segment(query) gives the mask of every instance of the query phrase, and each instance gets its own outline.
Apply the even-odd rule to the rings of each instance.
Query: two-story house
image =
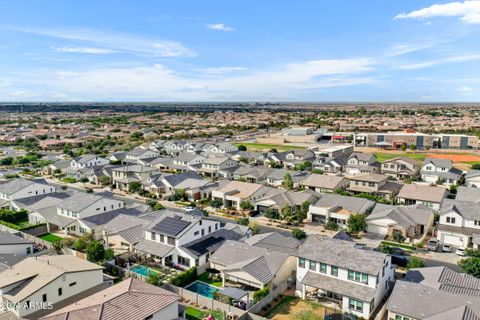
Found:
[[[422,180],[434,184],[443,184],[448,186],[453,184],[457,184],[461,178],[463,173],[458,169],[453,167],[453,163],[450,159],[446,159],[426,158],[423,166],[420,171]]]
[[[201,164],[201,166],[198,170],[199,173],[209,177],[216,177],[220,176],[219,171],[227,169],[236,167],[238,163],[234,160],[227,157],[220,156],[218,157],[209,157],[204,160]]]
[[[401,184],[391,181],[389,181],[389,177],[385,175],[379,174],[361,174],[348,177],[349,183],[348,191],[354,193],[367,193],[381,196],[388,200],[392,200],[397,193],[398,193],[402,186]]]
[[[480,188],[480,170],[468,170],[465,176],[465,185],[468,187],[476,188]]]
[[[229,208],[232,207],[240,210],[240,206],[241,202],[246,201],[250,201],[252,204],[259,199],[266,197],[269,194],[274,194],[278,192],[277,189],[259,184],[243,182],[239,181],[230,181],[230,182],[222,186],[218,189],[212,191],[212,199],[220,199],[223,203],[223,207]]]
[[[294,168],[296,164],[297,166],[306,162],[310,162],[314,161],[315,157],[315,155],[311,150],[307,149],[293,149],[295,150],[288,151],[285,157],[284,162],[285,167],[290,168]]]
[[[457,200],[446,199],[442,205],[440,212],[440,218],[438,224],[438,232],[437,237],[442,243],[449,244],[455,247],[466,248],[471,247],[475,244],[477,247],[478,245],[477,241],[474,241],[476,235],[480,235],[480,212],[478,204],[479,203],[455,201]]]
[[[201,164],[205,159],[206,158],[196,153],[184,152],[183,152],[173,158],[173,169],[181,171],[190,170],[191,166]]]
[[[0,296],[2,304],[6,310],[11,312],[16,316],[20,318],[26,317],[39,311],[51,308],[56,304],[67,299],[71,299],[88,290],[91,290],[103,284],[103,267],[101,266],[70,255],[55,255],[49,256],[28,257],[19,262],[8,269],[0,273]]]
[[[159,155],[158,153],[154,151],[149,149],[139,148],[134,148],[134,149],[128,152],[127,152],[125,160],[134,160],[134,161],[152,158],[158,157]]]
[[[123,166],[112,169],[112,181],[118,189],[128,189],[129,184],[132,182],[146,182],[148,177],[157,172],[157,169],[150,167],[139,165],[126,165],[128,166]]]
[[[396,197],[399,203],[409,205],[418,204],[422,204],[433,209],[438,211],[442,202],[443,202],[447,195],[446,189],[442,187],[426,185],[410,184],[404,184],[401,188],[399,192]]]
[[[377,160],[374,155],[364,153],[354,152],[348,157],[347,164],[345,167],[345,172],[348,174],[353,175],[369,173],[380,173],[380,164]]]
[[[208,219],[203,217],[195,211],[191,213],[168,210],[162,210],[159,217],[155,218],[144,228],[145,232],[145,237],[133,247],[135,251],[148,256],[167,266],[171,266],[182,269],[187,269],[194,266],[203,266],[207,261],[212,252],[222,244],[227,239],[233,239],[237,240],[250,235],[249,227],[239,228],[228,232],[223,224],[218,221]]]
[[[72,159],[70,164],[71,168],[78,169],[82,169],[90,167],[100,166],[104,166],[110,163],[111,162],[107,159],[93,154],[88,154]]]
[[[420,166],[420,161],[411,158],[405,157],[398,157],[396,158],[390,159],[383,162],[381,166],[381,173],[385,175],[393,177],[400,180],[411,179],[415,177],[419,174]]]
[[[296,277],[297,281],[296,294],[304,299],[336,303],[343,312],[368,319],[382,303],[389,289],[395,280],[395,268],[392,264],[390,256],[380,252],[356,248],[354,242],[335,239],[326,239],[320,235],[310,235],[299,248]]]

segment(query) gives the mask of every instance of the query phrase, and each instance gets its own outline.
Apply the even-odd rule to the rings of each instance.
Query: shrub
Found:
[[[83,252],[87,247],[87,242],[85,240],[81,239],[78,239],[74,242],[73,247],[75,250]]]
[[[210,203],[210,206],[214,208],[215,208],[219,209],[218,208],[222,207],[223,203],[222,199],[218,198],[213,199]]]
[[[327,230],[331,230],[335,231],[338,230],[339,227],[337,223],[332,220],[329,220],[325,225],[325,229]]]
[[[306,238],[306,234],[305,231],[302,230],[298,228],[296,228],[292,230],[292,235],[294,238],[299,240],[302,239]]]
[[[269,219],[276,220],[280,218],[280,215],[277,210],[270,208],[268,208],[265,212],[264,216]]]
[[[104,260],[105,254],[105,250],[102,244],[98,241],[92,241],[92,242],[88,244],[86,250],[87,256],[87,260],[91,261],[92,262],[99,262]]]
[[[407,265],[407,269],[417,268],[421,268],[425,267],[425,261],[415,256],[412,256]]]
[[[269,294],[269,289],[268,287],[264,287],[264,288],[255,292],[253,296],[254,300],[254,303],[256,303],[261,300]]]
[[[28,214],[26,210],[14,211],[2,209],[1,211],[0,209],[0,220],[12,223],[15,223],[19,221],[22,221],[28,218]]]
[[[178,286],[184,286],[196,280],[197,278],[197,271],[196,267],[193,267],[189,269],[178,274],[171,279],[171,284]]]
[[[236,221],[239,225],[248,226],[249,224],[249,218],[247,217],[243,217],[236,220]]]

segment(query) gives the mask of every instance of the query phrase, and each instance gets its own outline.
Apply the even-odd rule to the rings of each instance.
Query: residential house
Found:
[[[241,202],[245,201],[249,201],[252,203],[256,202],[259,199],[263,198],[269,194],[275,193],[276,189],[259,184],[250,183],[238,181],[230,181],[230,182],[218,189],[212,191],[212,199],[221,199],[223,202],[223,206],[228,208],[233,207],[240,211],[240,206]]]
[[[93,154],[88,154],[77,157],[71,160],[71,165],[70,163],[71,168],[80,169],[91,167],[104,166],[110,163],[111,162],[107,159]]]
[[[466,248],[474,246],[477,247],[480,243],[477,238],[480,234],[480,212],[478,203],[470,202],[463,202],[455,200],[446,199],[442,205],[440,212],[440,218],[438,224],[438,228],[437,237],[442,243],[449,244],[455,247]]]
[[[302,186],[311,190],[322,193],[331,193],[336,190],[343,189],[348,185],[348,181],[344,177],[338,176],[325,175],[315,174],[310,174],[308,177],[299,183],[301,187]]]
[[[220,271],[222,278],[222,286],[225,287],[228,283],[241,284],[260,289],[267,287],[272,290],[280,284],[284,282],[294,274],[295,268],[295,257],[287,253],[271,250],[261,247],[253,246],[241,242],[228,240],[221,245],[210,257],[210,268]]]
[[[118,319],[141,320],[147,319],[156,320],[171,320],[183,318],[185,309],[178,304],[179,296],[174,293],[134,278],[129,278],[115,285],[73,303],[49,314],[41,319],[50,320],[81,319],[112,320]]]
[[[285,167],[292,169],[297,165],[300,165],[305,163],[306,162],[313,162],[315,158],[315,155],[311,150],[307,149],[295,149],[287,152],[285,157],[284,162]]]
[[[465,186],[473,188],[480,188],[480,170],[469,170],[465,175]]]
[[[37,195],[52,193],[56,190],[54,186],[48,184],[45,179],[34,179],[30,180],[21,178],[11,180],[4,184],[0,184],[0,199],[7,200],[13,200],[25,198],[30,197]]]
[[[173,193],[177,190],[183,190],[189,200],[199,200],[203,198],[202,195],[201,188],[208,184],[209,182],[201,177],[198,173],[191,171],[187,171],[180,174],[163,175],[160,180],[165,187],[165,192],[169,193]]]
[[[366,219],[368,232],[388,236],[391,240],[396,233],[401,234],[408,242],[417,243],[429,230],[429,228],[433,226],[434,220],[434,211],[430,208],[421,205],[401,206],[394,206],[378,204]]]
[[[321,195],[315,192],[308,190],[302,192],[288,191],[279,191],[273,195],[269,195],[256,201],[253,205],[254,205],[254,209],[259,211],[260,213],[264,213],[267,209],[271,209],[275,210],[280,213],[282,209],[286,206],[291,207],[293,213],[294,213],[301,209],[302,205],[306,202],[311,204],[316,202],[321,196]]]
[[[223,157],[219,156],[220,157],[208,157],[201,163],[201,167],[197,170],[200,174],[211,177],[219,177],[219,171],[230,168],[236,167],[238,163],[235,161],[227,157]]]
[[[226,143],[221,143],[213,145],[207,146],[209,147],[204,148],[205,152],[210,153],[219,153],[223,154],[228,153],[234,153],[238,151],[238,147],[235,146],[230,143],[224,142]]]
[[[144,239],[145,233],[144,229],[156,215],[148,214],[145,216],[136,216],[121,214],[119,214],[104,225],[103,232],[103,238],[106,244],[117,252],[126,251],[133,251],[135,245]]]
[[[263,166],[250,166],[247,165],[243,166],[239,166],[233,173],[233,179],[243,181],[254,183],[261,183],[265,182],[270,173],[273,169]]]
[[[419,173],[420,167],[420,161],[407,157],[396,157],[398,158],[389,159],[383,162],[381,166],[381,173],[385,175],[393,177],[399,180],[411,179],[416,177]]]
[[[365,153],[354,152],[348,157],[347,164],[345,167],[345,172],[348,174],[353,175],[369,173],[380,173],[380,164],[377,160],[374,155]]]
[[[69,299],[85,291],[103,285],[103,267],[101,266],[70,255],[57,255],[55,256],[47,256],[29,257],[12,266],[11,268],[0,273],[0,294],[2,301],[2,305],[6,306],[6,310],[18,317],[25,317],[43,309],[50,308],[62,300]]]
[[[116,188],[121,189],[128,189],[130,182],[146,182],[148,177],[149,177],[157,171],[155,168],[148,167],[140,165],[128,165],[124,166],[118,167],[112,169],[112,181]]]
[[[474,277],[466,274],[457,272],[447,267],[440,266],[438,267],[431,267],[409,270],[403,279],[396,282],[386,306],[388,313],[388,319],[414,319],[423,320],[436,319],[440,320],[461,319],[480,319],[480,279]]]
[[[184,212],[169,210],[161,210],[159,216],[156,217],[144,228],[145,234],[144,238],[134,246],[134,250],[160,262],[162,265],[171,266],[182,269],[187,269],[194,266],[199,267],[204,266],[207,262],[210,255],[227,238],[232,237],[236,239],[240,239],[250,234],[248,227],[236,229],[231,232],[219,231],[224,228],[224,224],[217,221],[204,218],[202,213],[198,211],[188,212]]]
[[[399,202],[406,205],[422,204],[433,209],[438,211],[442,202],[447,195],[446,189],[441,187],[424,185],[412,184],[404,184],[401,188],[399,192],[396,197]]]
[[[306,179],[309,175],[307,172],[293,171],[281,168],[271,168],[271,170],[266,177],[265,184],[275,187],[279,187],[283,186],[285,176],[287,173],[291,176],[293,184],[293,188],[298,188],[301,182]]]
[[[118,162],[122,161],[126,159],[127,152],[121,151],[116,151],[110,155],[108,159],[113,162]]]
[[[126,160],[135,160],[133,161],[139,160],[153,158],[158,157],[159,154],[153,150],[141,148],[135,148],[130,151],[126,153],[125,161]]]
[[[458,184],[458,183],[462,176],[462,171],[453,167],[453,163],[450,159],[446,159],[426,158],[423,166],[420,171],[422,180],[434,184],[443,184],[447,185]]]
[[[349,183],[348,191],[354,193],[354,194],[363,193],[378,195],[388,200],[392,200],[398,192],[401,189],[402,185],[393,181],[389,181],[389,177],[385,175],[379,174],[361,174],[348,177]]]
[[[192,167],[190,166],[201,164],[205,159],[206,158],[202,156],[195,153],[185,152],[183,152],[173,158],[173,169],[183,171],[188,170]]]
[[[334,239],[326,239],[319,235],[310,235],[299,248],[297,270],[296,274],[297,282],[297,289],[296,293],[304,299],[311,299],[317,301],[327,301],[336,303],[342,312],[369,319],[381,305],[390,288],[395,280],[395,269],[391,262],[391,257],[380,252],[356,248],[354,242]]]
[[[281,234],[277,232],[268,232],[254,235],[244,240],[245,243],[251,246],[253,246],[267,249],[269,251],[273,251],[295,256],[297,255],[298,249],[301,243],[300,241],[292,237],[288,237]]]
[[[309,211],[307,215],[307,221],[325,224],[331,220],[341,227],[345,226],[351,214],[363,214],[368,215],[375,205],[375,202],[367,199],[334,194],[325,194],[316,202],[309,207]]]
[[[17,235],[6,232],[0,230],[0,254],[3,255],[5,254],[23,256],[33,253],[33,243]]]
[[[348,158],[345,156],[338,157],[334,158],[328,157],[324,157],[320,156],[315,159],[312,164],[312,168],[315,169],[322,170],[324,173],[329,174],[338,174],[344,171],[344,169],[346,166],[348,162]]]
[[[458,201],[467,202],[475,202],[480,203],[480,188],[468,187],[463,186],[459,186],[457,190],[456,198],[454,198]]]

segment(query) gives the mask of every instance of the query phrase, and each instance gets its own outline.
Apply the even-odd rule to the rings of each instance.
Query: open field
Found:
[[[469,164],[476,163],[480,163],[480,156],[471,154],[464,153],[466,154],[428,154],[428,157],[432,158],[443,159],[449,159],[453,161],[455,163],[471,163]]]
[[[235,146],[243,145],[246,146],[248,151],[268,151],[273,148],[277,149],[277,151],[285,151],[297,149],[304,149],[307,147],[293,145],[277,144],[266,144],[256,143],[247,142],[243,143],[234,143]]]

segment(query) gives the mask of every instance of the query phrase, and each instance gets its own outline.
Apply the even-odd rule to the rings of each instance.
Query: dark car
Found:
[[[251,217],[254,217],[258,215],[259,215],[260,212],[256,210],[252,210],[249,212],[249,216]]]
[[[409,263],[409,259],[407,256],[393,255],[391,256],[392,260],[391,259],[392,263],[393,264],[403,268],[407,267],[408,263]]]

